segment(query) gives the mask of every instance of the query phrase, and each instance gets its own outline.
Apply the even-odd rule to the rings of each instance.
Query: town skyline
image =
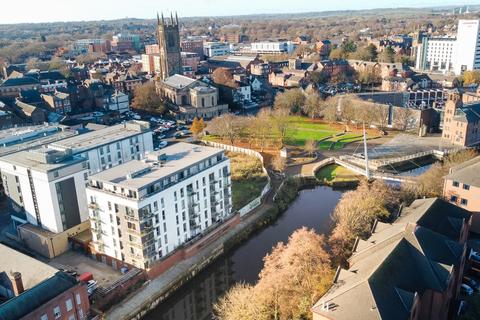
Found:
[[[0,14],[1,24],[44,23],[89,21],[116,20],[129,18],[136,19],[153,19],[152,12],[163,12],[168,15],[172,12],[177,12],[179,16],[184,18],[205,17],[240,16],[262,14],[294,14],[322,12],[373,10],[377,9],[422,8],[438,8],[454,6],[480,5],[477,1],[459,1],[442,0],[438,1],[428,0],[416,1],[410,0],[398,2],[383,0],[372,3],[361,3],[351,0],[345,0],[342,4],[332,3],[313,2],[309,0],[300,0],[296,2],[294,8],[288,5],[287,0],[273,1],[263,1],[247,7],[240,3],[230,2],[226,6],[224,1],[216,0],[199,0],[197,5],[193,6],[187,1],[182,0],[169,4],[159,3],[152,0],[143,1],[142,6],[127,9],[123,6],[115,6],[112,0],[103,1],[100,3],[89,0],[84,1],[84,5],[72,11],[69,4],[54,2],[49,0],[46,2],[56,6],[58,10],[45,10],[53,6],[28,1],[22,1],[28,6],[22,6],[22,15],[12,15],[8,13],[19,9],[19,3],[6,3],[1,6],[5,9]],[[92,12],[91,7],[97,8]]]

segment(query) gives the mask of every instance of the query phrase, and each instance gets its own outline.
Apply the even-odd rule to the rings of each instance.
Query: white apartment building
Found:
[[[232,214],[231,202],[230,160],[224,155],[224,150],[185,143],[178,143],[149,154],[141,161],[136,160],[90,176],[87,194],[93,239],[95,250],[143,269],[149,269],[152,264],[182,245],[198,236],[211,230]]]
[[[61,151],[71,150],[73,155],[79,155],[86,158],[89,174],[93,174],[120,164],[136,159],[141,159],[145,153],[153,151],[153,142],[152,133],[148,122],[138,121],[129,121],[124,123],[93,131],[49,144],[49,148]]]
[[[108,99],[106,105],[106,109],[109,111],[116,111],[122,114],[129,111],[130,110],[129,97],[128,95],[122,92],[114,92]]]
[[[130,121],[121,124],[77,135],[47,144],[45,147],[9,154],[0,158],[0,169],[5,192],[9,199],[14,212],[12,219],[15,225],[28,222],[35,225],[56,233],[64,231],[89,218],[86,203],[85,188],[87,176],[129,161],[143,158],[146,153],[153,150],[153,144],[152,133],[147,122],[137,121]]]
[[[479,30],[480,26],[480,20],[459,20],[457,31],[457,37],[456,50],[454,62],[454,68],[455,74],[459,75],[466,71],[480,69],[480,34]]]
[[[277,41],[273,42],[267,41],[261,42],[255,42],[251,43],[251,52],[261,54],[290,54],[294,52],[296,45],[291,41]]]
[[[209,58],[216,56],[221,56],[229,54],[231,51],[230,44],[225,42],[205,42],[203,46],[204,48],[204,55]]]
[[[416,69],[432,72],[443,72],[441,73],[453,72],[453,62],[456,45],[456,38],[450,37],[437,37],[435,38],[424,38],[422,43],[417,51]]]
[[[28,222],[49,231],[57,233],[62,232],[88,219],[87,202],[85,187],[87,176],[87,165],[84,158],[72,155],[70,151],[58,151],[44,147],[10,154],[0,158],[0,167],[5,194],[9,197],[13,210],[12,219],[15,226]]]

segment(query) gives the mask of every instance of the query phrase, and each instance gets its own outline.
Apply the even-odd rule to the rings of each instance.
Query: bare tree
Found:
[[[303,93],[300,89],[291,89],[281,93],[277,94],[274,104],[274,109],[279,109],[288,110],[289,113],[298,113],[303,105],[305,100],[305,97]]]
[[[280,138],[281,142],[281,146],[282,148],[285,144],[288,131],[292,129],[292,125],[289,116],[289,110],[283,109],[277,109],[273,114],[272,120],[273,120],[274,125],[278,131]]]
[[[272,159],[272,163],[271,163],[273,170],[280,172],[284,172],[284,171],[286,167],[286,159],[280,156],[276,156]]]
[[[144,110],[156,112],[161,113],[165,112],[165,108],[161,99],[159,95],[157,94],[154,82],[148,82],[138,86],[134,90],[134,95],[132,105],[134,108]]]
[[[241,133],[244,123],[241,118],[232,114],[228,113],[215,118],[208,123],[207,129],[211,134],[217,135],[229,141],[231,145],[234,145],[235,141],[240,137]]]
[[[381,129],[385,129],[387,127],[388,123],[389,111],[389,107],[384,105],[376,104],[373,107],[373,108],[375,115],[375,122],[378,123],[378,124]]]
[[[307,151],[310,156],[313,156],[317,149],[317,142],[314,140],[307,140],[306,139],[305,144],[304,148],[306,152]]]
[[[321,99],[320,95],[315,91],[314,91],[307,94],[304,105],[302,106],[302,110],[304,114],[305,114],[313,119],[321,116],[323,112],[328,105],[325,101]]]
[[[414,121],[414,113],[415,113],[411,108],[405,107],[396,107],[394,111],[394,121],[399,128],[404,131],[408,129],[411,122]]]

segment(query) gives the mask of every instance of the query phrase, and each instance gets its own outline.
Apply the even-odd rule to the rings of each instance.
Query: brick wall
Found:
[[[210,244],[219,238],[240,223],[241,219],[239,214],[236,215],[221,225],[215,230],[211,232],[199,240],[193,243],[192,245],[179,249],[175,252],[163,260],[153,265],[147,272],[149,278],[153,279],[159,276],[176,264],[183,260],[191,257],[198,253],[201,249]]]

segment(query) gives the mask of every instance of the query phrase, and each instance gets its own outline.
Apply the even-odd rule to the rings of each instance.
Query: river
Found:
[[[190,282],[180,289],[154,310],[145,316],[145,320],[208,320],[212,318],[212,306],[225,291],[237,282],[255,283],[258,279],[258,275],[263,265],[263,257],[270,252],[273,246],[280,241],[286,242],[293,231],[304,226],[315,229],[319,233],[328,233],[331,226],[331,215],[343,192],[326,186],[320,186],[313,189],[303,190],[289,208],[275,223],[256,233],[249,239],[218,260],[201,272]]]

